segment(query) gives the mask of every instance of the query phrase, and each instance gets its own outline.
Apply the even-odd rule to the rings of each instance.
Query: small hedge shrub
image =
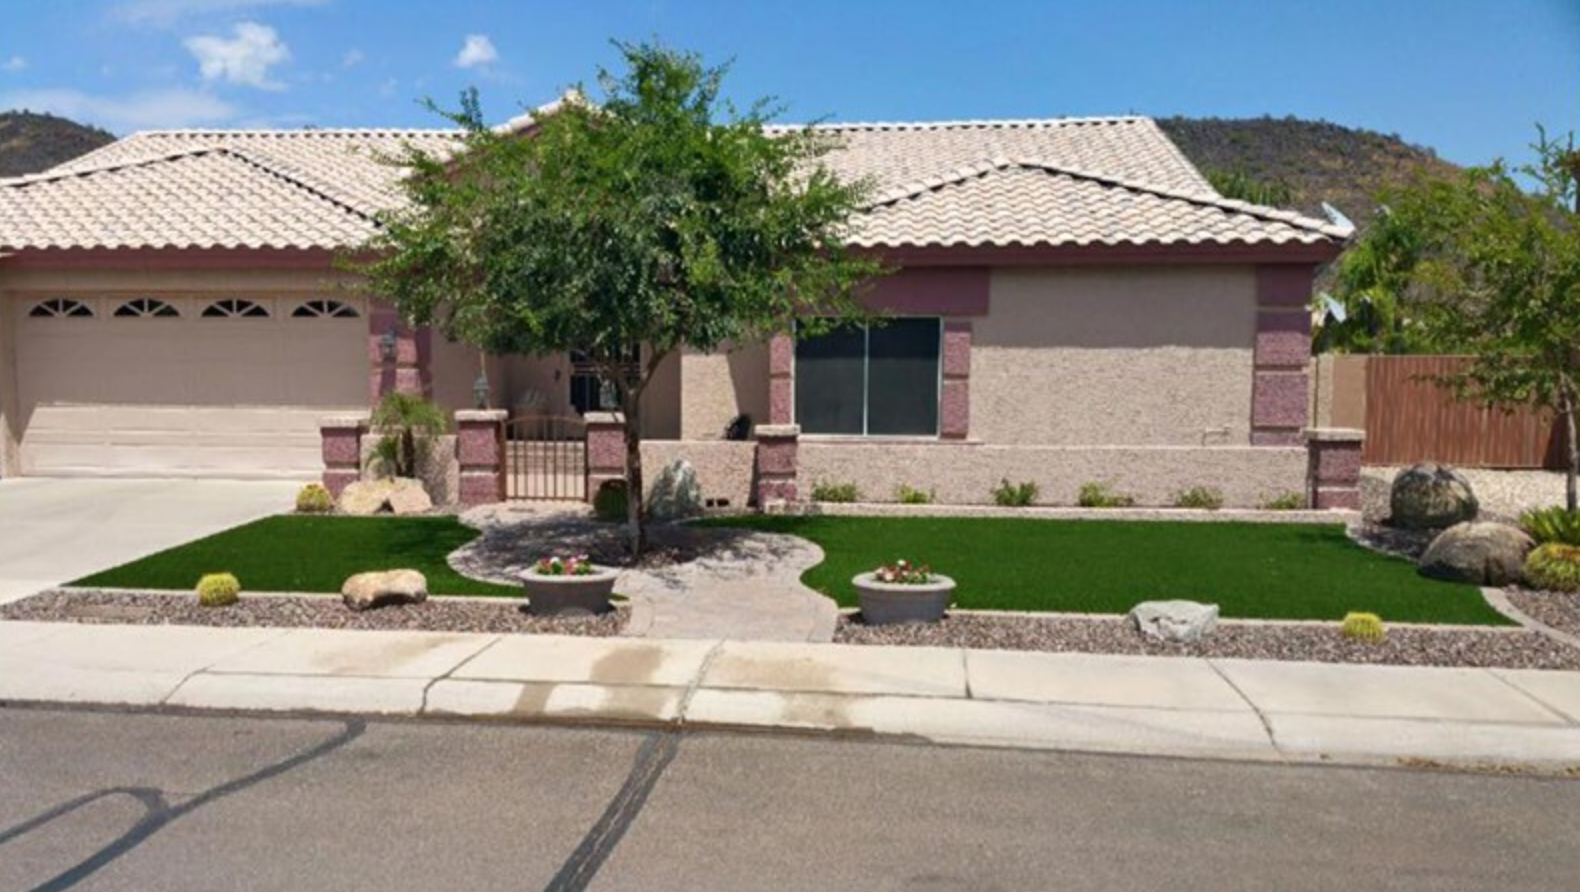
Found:
[[[1039,494],[1039,486],[1033,481],[1024,481],[1013,485],[1004,477],[999,485],[992,490],[994,503],[1002,507],[1025,507],[1033,505]]]
[[[1524,570],[1527,585],[1538,590],[1572,593],[1580,593],[1580,547],[1559,542],[1548,542],[1532,550],[1526,559]]]
[[[595,515],[598,520],[606,522],[625,522],[628,518],[628,483],[622,479],[604,481],[599,487],[595,495],[593,505]]]
[[[812,492],[812,501],[817,502],[840,503],[854,503],[861,501],[861,495],[856,483],[839,483],[820,481],[814,484]]]
[[[296,497],[295,506],[298,513],[326,513],[334,509],[334,500],[330,493],[321,483],[309,483],[301,488]]]
[[[1571,512],[1560,506],[1531,510],[1521,514],[1520,524],[1538,544],[1557,543],[1573,546],[1580,546],[1580,512]]]
[[[1378,644],[1386,641],[1386,629],[1380,617],[1376,613],[1350,612],[1342,620],[1340,632],[1344,638],[1370,644]]]
[[[199,604],[205,607],[222,607],[236,604],[239,600],[241,586],[236,576],[228,573],[206,574],[198,582],[196,589]]]
[[[1223,507],[1223,497],[1220,491],[1207,487],[1196,487],[1181,492],[1176,495],[1174,502],[1175,507],[1191,509],[1217,510]]]
[[[930,490],[925,491],[913,488],[906,484],[902,484],[897,488],[896,497],[901,504],[918,505],[924,505],[934,503],[936,496],[935,492]]]
[[[1259,506],[1262,510],[1277,511],[1292,511],[1306,509],[1306,498],[1302,493],[1290,492],[1273,497],[1263,502]]]
[[[1081,486],[1078,496],[1078,506],[1088,508],[1119,508],[1130,507],[1135,504],[1135,500],[1132,496],[1114,491],[1109,483],[1102,482],[1088,482]]]

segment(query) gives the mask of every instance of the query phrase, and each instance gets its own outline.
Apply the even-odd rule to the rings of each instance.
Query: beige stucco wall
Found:
[[[971,364],[971,439],[991,444],[1088,445],[1220,445],[1249,443],[1256,316],[1256,287],[1253,267],[999,268],[992,275],[989,316],[975,320]]]
[[[335,298],[360,307],[366,302],[325,271],[5,271],[0,279],[0,338],[14,339],[1,362],[6,372],[0,395],[14,441],[4,447],[8,474],[164,474],[188,476],[314,476],[320,467],[317,421],[322,414],[366,406],[368,373],[365,319],[292,319],[289,313],[302,298]],[[147,296],[178,304],[185,317],[171,320],[115,320],[112,310],[126,299]],[[22,318],[35,301],[57,297],[77,299],[94,306],[96,318],[51,320]],[[244,297],[267,305],[270,319],[202,319],[198,314],[209,300]]]
[[[1140,505],[1171,505],[1179,492],[1199,485],[1219,489],[1229,507],[1254,507],[1281,495],[1304,492],[1308,458],[1304,447],[1055,447],[966,444],[839,443],[802,440],[800,445],[798,487],[808,497],[816,483],[856,483],[865,501],[895,501],[899,485],[935,491],[938,502],[948,504],[992,504],[991,490],[1002,480],[1036,482],[1040,491],[1038,504],[1074,505],[1081,485],[1090,482],[1108,482],[1116,491],[1133,495]]]
[[[750,498],[756,446],[755,442],[716,440],[645,440],[642,445],[642,458],[647,485],[651,487],[663,468],[680,459],[684,459],[694,465],[704,500],[727,499],[731,508],[744,508]]]
[[[712,354],[688,350],[680,356],[680,437],[689,440],[723,439],[726,428],[740,412],[750,414],[754,424],[768,424],[768,350],[765,343],[726,349]]]
[[[511,418],[532,415],[568,416],[575,414],[569,402],[571,365],[567,353],[543,356],[514,355],[496,358],[490,372],[495,405],[506,410]],[[681,359],[677,353],[663,360],[655,371],[643,399],[643,436],[658,439],[674,439],[680,436],[681,388]]]
[[[1323,354],[1313,358],[1311,381],[1312,400],[1310,416],[1314,427],[1364,429],[1366,409],[1366,373],[1368,357],[1364,355],[1334,354]]]

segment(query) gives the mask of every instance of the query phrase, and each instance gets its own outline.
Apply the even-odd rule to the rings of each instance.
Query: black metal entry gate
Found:
[[[504,422],[504,460],[501,465],[502,489],[507,500],[585,500],[587,465],[585,420],[575,416],[523,416]]]

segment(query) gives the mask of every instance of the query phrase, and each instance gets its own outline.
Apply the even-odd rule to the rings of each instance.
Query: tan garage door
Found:
[[[353,301],[327,298],[105,297],[74,296],[33,299],[18,305],[17,378],[22,419],[21,462],[24,476],[311,477],[321,468],[317,421],[326,413],[366,407],[368,366],[364,309]]]

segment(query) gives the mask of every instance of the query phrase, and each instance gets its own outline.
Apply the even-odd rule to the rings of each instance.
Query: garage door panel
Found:
[[[21,460],[24,475],[103,476],[312,477],[322,468],[317,420],[326,414],[365,407],[367,387],[366,328],[365,319],[195,319],[201,299],[181,304],[183,319],[118,319],[104,315],[90,319],[21,319],[18,328],[17,374],[23,421]]]

